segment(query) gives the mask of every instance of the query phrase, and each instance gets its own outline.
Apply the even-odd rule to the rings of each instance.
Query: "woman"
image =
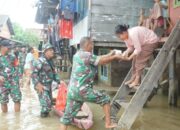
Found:
[[[25,60],[24,71],[25,69],[26,82],[25,80],[26,84],[25,82],[26,86],[28,86],[30,85],[31,74],[32,70],[32,64],[34,59],[33,52],[34,54],[34,50],[31,46],[28,50],[28,53]]]
[[[115,32],[118,38],[124,41],[127,47],[127,50],[124,52],[123,53],[124,60],[129,60],[127,61],[133,60],[132,65],[133,70],[131,79],[124,84],[129,85],[130,88],[136,87],[135,88],[140,85],[140,80],[141,74],[143,70],[146,65],[148,60],[151,56],[155,48],[156,49],[158,47],[158,43],[157,43],[159,40],[158,36],[151,30],[148,29],[144,27],[137,26],[130,29],[125,25],[119,25],[115,28]]]

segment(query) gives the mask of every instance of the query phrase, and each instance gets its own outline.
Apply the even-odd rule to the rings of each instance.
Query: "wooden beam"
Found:
[[[175,70],[176,66],[175,68],[176,64],[176,55],[175,53],[169,64],[169,92],[168,101],[169,105],[176,106],[177,106],[178,96],[178,83],[177,85],[178,80],[177,82],[176,71],[175,73],[176,69]]]
[[[126,48],[125,44],[120,42],[119,43],[107,42],[95,42],[94,46],[97,47],[115,47]]]

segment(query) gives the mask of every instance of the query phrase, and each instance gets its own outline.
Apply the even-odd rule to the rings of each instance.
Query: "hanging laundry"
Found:
[[[76,0],[60,0],[60,9],[63,10],[68,9],[72,12],[75,12],[76,10]]]
[[[72,20],[68,20],[62,19],[60,20],[59,21],[59,37],[62,39],[72,39],[73,37],[73,24]]]

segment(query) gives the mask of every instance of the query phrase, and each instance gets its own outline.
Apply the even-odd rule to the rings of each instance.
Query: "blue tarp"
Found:
[[[76,12],[76,0],[60,0],[60,9],[63,10],[68,9],[72,12]]]

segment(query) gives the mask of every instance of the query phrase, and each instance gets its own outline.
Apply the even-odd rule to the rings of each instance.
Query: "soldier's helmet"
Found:
[[[43,45],[42,49],[43,53],[47,50],[51,48],[55,48],[49,43],[47,43]]]

